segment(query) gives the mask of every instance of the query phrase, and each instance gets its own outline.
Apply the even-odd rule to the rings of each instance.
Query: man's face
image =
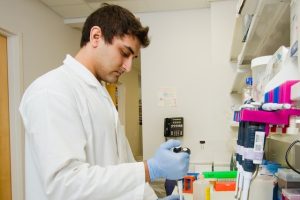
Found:
[[[121,75],[125,72],[129,72],[131,70],[133,59],[137,57],[140,49],[140,44],[137,38],[129,35],[125,35],[125,36],[121,38],[117,37],[113,37],[112,44],[106,43],[102,40],[101,44],[97,48],[95,58],[96,60],[95,71],[97,79],[110,83],[116,83]]]

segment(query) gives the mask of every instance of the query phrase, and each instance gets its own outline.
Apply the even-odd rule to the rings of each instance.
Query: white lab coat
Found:
[[[25,164],[26,200],[97,200],[103,199],[112,200],[116,199],[125,200],[158,199],[153,191],[145,181],[145,175],[143,162],[135,162],[127,140],[119,121],[117,112],[106,89],[100,84],[93,74],[68,54],[63,65],[37,79],[25,92],[20,107],[20,111],[25,128]]]

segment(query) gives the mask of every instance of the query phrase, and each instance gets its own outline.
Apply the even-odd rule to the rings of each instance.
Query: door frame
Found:
[[[7,46],[8,68],[8,93],[9,99],[10,139],[11,163],[11,178],[12,200],[21,200],[25,199],[24,169],[25,146],[24,131],[20,114],[19,113],[19,106],[24,89],[23,73],[22,52],[22,33],[15,33],[5,30],[0,27],[0,34],[4,35],[7,39]]]

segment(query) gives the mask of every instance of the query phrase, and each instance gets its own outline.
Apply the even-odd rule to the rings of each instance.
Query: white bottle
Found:
[[[206,198],[206,188],[211,186],[207,180],[205,180],[203,176],[200,176],[197,180],[193,182],[193,200],[205,200]]]

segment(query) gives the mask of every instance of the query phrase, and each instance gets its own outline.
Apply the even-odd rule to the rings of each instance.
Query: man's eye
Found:
[[[129,57],[130,55],[130,54],[123,51],[121,51],[121,55],[125,57]]]

